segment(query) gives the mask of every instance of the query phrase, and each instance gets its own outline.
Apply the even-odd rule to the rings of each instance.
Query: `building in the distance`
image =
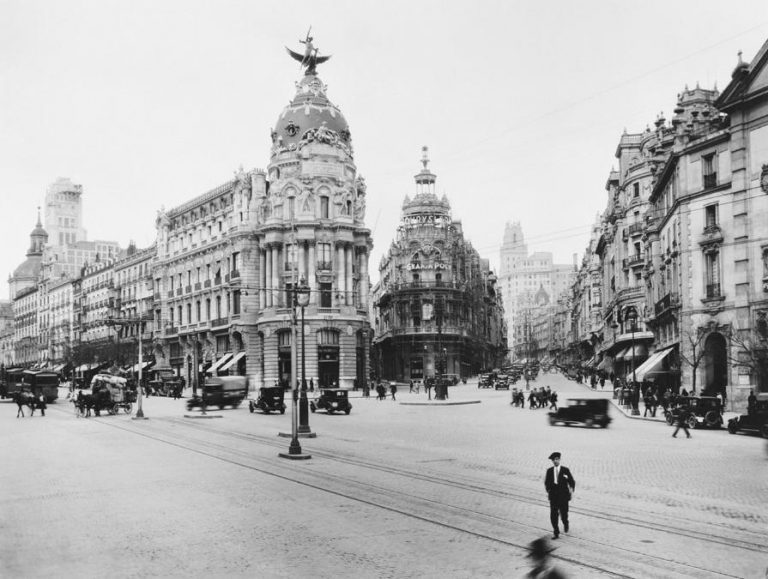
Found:
[[[561,294],[568,291],[572,283],[575,270],[574,265],[559,265],[553,263],[553,255],[549,252],[534,252],[529,254],[520,222],[506,223],[503,242],[500,251],[500,263],[499,290],[503,296],[506,320],[510,333],[510,350],[516,359],[524,358],[531,350],[531,320],[538,315],[531,312],[541,304],[536,301],[537,293],[541,299],[541,290],[547,295],[547,303],[556,301]]]
[[[379,266],[380,282],[375,286],[373,299],[375,372],[380,378],[394,380],[420,379],[444,373],[465,377],[502,364],[507,352],[506,331],[502,301],[496,285],[496,277],[489,267],[488,260],[481,258],[470,242],[464,239],[461,222],[452,218],[447,197],[438,198],[435,192],[436,177],[427,167],[429,161],[425,146],[421,172],[415,176],[416,194],[413,199],[406,197],[402,207],[402,219],[395,238]]]

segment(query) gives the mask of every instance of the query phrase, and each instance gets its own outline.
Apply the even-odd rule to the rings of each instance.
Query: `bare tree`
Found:
[[[731,341],[733,345],[729,359],[734,366],[747,370],[749,374],[757,377],[757,386],[762,391],[768,384],[768,332],[764,332],[765,328],[758,324],[754,329],[738,329],[731,333]]]
[[[684,329],[681,332],[681,345],[679,354],[680,360],[692,368],[692,393],[696,393],[696,388],[697,370],[706,354],[704,342],[706,334],[705,329],[699,328],[695,332],[695,334]],[[684,344],[688,348],[682,348]]]

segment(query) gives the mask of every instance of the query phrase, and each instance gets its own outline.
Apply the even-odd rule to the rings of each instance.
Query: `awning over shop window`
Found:
[[[238,363],[240,359],[244,357],[246,353],[245,351],[241,351],[236,354],[227,362],[223,365],[218,368],[218,371],[221,372],[227,371],[229,368]]]
[[[659,370],[662,364],[664,359],[674,348],[668,348],[654,353],[634,371],[636,381],[641,382],[644,380],[649,373]],[[631,371],[627,376],[627,380],[631,380],[633,377]]]
[[[624,348],[620,350],[619,350],[614,357],[615,362],[616,361],[622,361],[629,348]]]
[[[622,354],[622,359],[627,362],[630,362],[634,357],[635,359],[647,357],[648,353],[645,344],[639,343],[634,345],[634,350],[632,346],[631,346],[625,350]],[[619,356],[616,357],[619,359]]]
[[[133,373],[137,373],[139,370],[139,363],[137,363],[129,368],[128,371]],[[150,361],[145,361],[147,362],[142,362],[141,369],[142,367],[142,371],[147,369],[148,365],[149,366],[154,363]]]
[[[213,364],[208,371],[215,375],[215,373],[221,366],[229,361],[232,357],[234,353],[225,353],[220,359],[213,363]]]

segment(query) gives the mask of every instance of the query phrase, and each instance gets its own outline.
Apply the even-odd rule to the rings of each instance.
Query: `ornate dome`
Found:
[[[296,85],[296,95],[288,106],[282,111],[272,132],[272,156],[281,152],[298,150],[304,143],[317,141],[338,146],[345,149],[351,156],[351,136],[347,122],[339,109],[329,101],[326,95],[326,87],[316,75],[305,75]]]

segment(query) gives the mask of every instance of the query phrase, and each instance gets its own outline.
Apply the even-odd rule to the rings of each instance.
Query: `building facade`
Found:
[[[425,146],[422,171],[416,175],[416,194],[412,200],[406,196],[402,210],[402,218],[396,237],[379,266],[380,281],[374,289],[373,314],[375,327],[374,346],[375,373],[377,377],[392,380],[422,379],[444,373],[466,377],[485,369],[501,366],[507,353],[506,330],[502,300],[496,284],[496,278],[488,264],[464,237],[460,221],[452,219],[447,197],[438,198],[435,193],[436,176],[428,170],[427,150]]]

